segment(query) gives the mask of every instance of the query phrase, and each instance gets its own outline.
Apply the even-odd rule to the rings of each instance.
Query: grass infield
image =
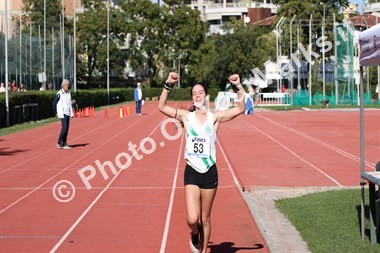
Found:
[[[312,253],[357,253],[362,252],[371,253],[380,252],[380,244],[372,245],[370,241],[368,191],[366,187],[365,192],[365,236],[364,240],[361,239],[360,220],[360,189],[349,189],[330,191],[310,194],[295,198],[278,200],[276,204],[279,209],[297,229]]]

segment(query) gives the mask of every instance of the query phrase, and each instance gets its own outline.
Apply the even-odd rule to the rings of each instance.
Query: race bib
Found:
[[[187,152],[189,156],[194,156],[202,158],[208,158],[210,155],[210,146],[211,148],[210,136],[196,136],[190,135],[187,137],[186,146]]]

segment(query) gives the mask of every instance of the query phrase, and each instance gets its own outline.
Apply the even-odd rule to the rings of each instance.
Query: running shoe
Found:
[[[61,144],[57,144],[57,148],[60,149],[64,148],[63,147]]]
[[[190,234],[191,235],[190,242],[190,248],[193,253],[199,253],[200,245],[200,225],[198,222],[197,229],[198,227],[198,232],[195,234],[194,235],[191,231]]]
[[[67,144],[66,143],[63,147],[63,149],[71,149],[72,147]]]

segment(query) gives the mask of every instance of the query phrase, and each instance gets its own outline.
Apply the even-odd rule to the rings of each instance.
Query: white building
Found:
[[[183,2],[188,5],[193,9],[197,9],[201,12],[201,16],[203,21],[207,21],[210,25],[209,30],[209,34],[216,33],[222,33],[220,28],[224,22],[236,20],[243,19],[247,22],[253,23],[277,14],[277,5],[273,5],[272,0],[262,0],[260,1],[246,0],[186,0]],[[245,18],[249,16],[249,19]]]
[[[363,12],[366,14],[370,14],[380,17],[380,1],[375,2],[377,3],[366,3],[363,7]]]

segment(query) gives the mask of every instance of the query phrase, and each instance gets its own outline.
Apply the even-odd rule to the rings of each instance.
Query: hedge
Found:
[[[54,115],[52,104],[57,91],[30,91],[26,92],[9,92],[9,124],[12,125],[26,121],[33,120],[40,120],[55,116]],[[103,89],[98,89],[96,90],[78,90],[75,94],[72,90],[72,99],[76,100],[77,103],[76,108],[84,108],[90,106],[98,107],[108,105],[107,90]],[[133,88],[113,88],[115,89],[110,89],[109,104],[114,104],[134,100],[133,96],[134,90]],[[174,100],[178,101],[185,100],[191,100],[190,92],[190,88],[184,88],[178,89],[174,88],[170,93],[169,100]],[[0,93],[0,127],[6,127],[6,114],[5,93]],[[144,98],[158,97],[162,93],[162,88],[143,88],[143,94]],[[217,96],[218,90],[216,89],[210,89],[209,92],[212,99]],[[38,106],[33,106],[34,104],[38,104]]]

